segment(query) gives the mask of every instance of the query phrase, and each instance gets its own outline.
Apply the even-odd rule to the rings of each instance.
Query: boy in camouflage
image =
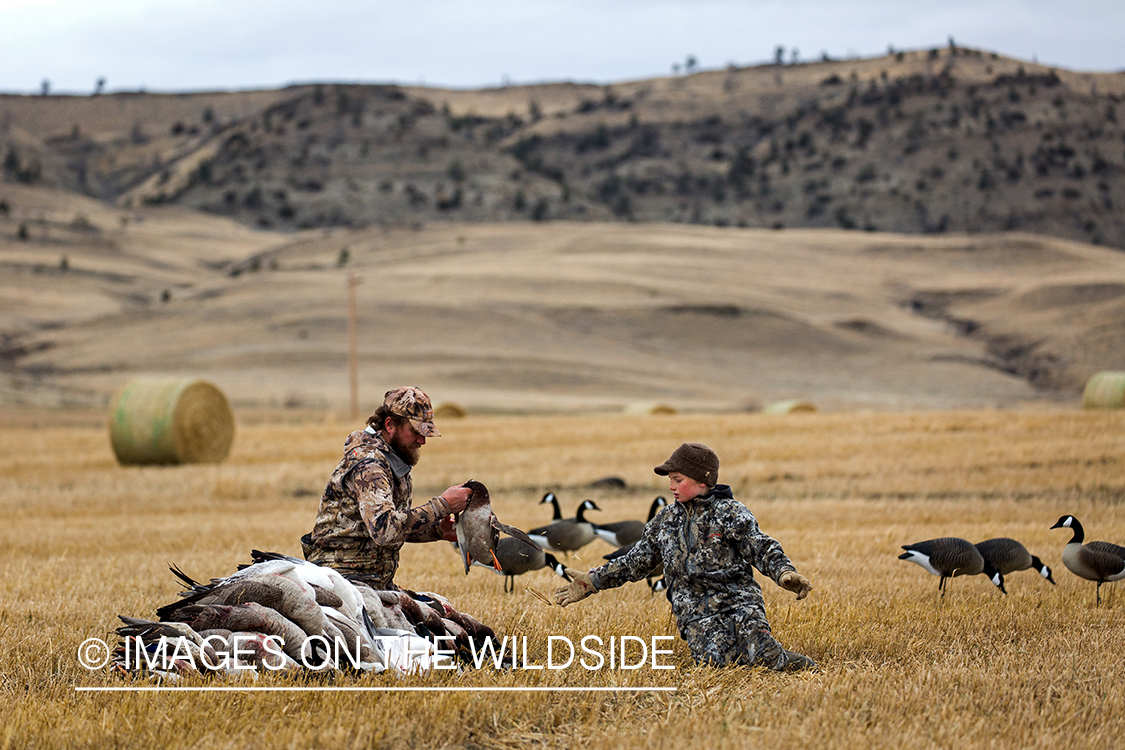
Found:
[[[555,600],[564,607],[599,591],[642,579],[662,563],[679,632],[688,644],[695,661],[722,666],[731,664],[762,665],[777,671],[793,671],[817,667],[809,657],[784,649],[771,635],[760,587],[752,575],[754,567],[802,600],[812,589],[811,583],[796,570],[778,542],[761,531],[751,511],[735,499],[728,485],[717,484],[719,457],[705,445],[685,442],[654,472],[669,477],[670,489],[676,501],[647,523],[642,537],[629,553],[587,573],[568,570],[573,582],[557,590]]]

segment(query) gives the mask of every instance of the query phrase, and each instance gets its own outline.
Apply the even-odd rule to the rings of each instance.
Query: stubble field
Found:
[[[500,519],[525,528],[545,522],[550,513],[538,501],[546,490],[556,490],[568,515],[587,496],[603,508],[596,520],[640,518],[665,486],[650,470],[684,439],[706,442],[722,457],[721,475],[816,588],[803,602],[763,581],[775,637],[821,663],[819,674],[780,675],[757,669],[695,667],[679,640],[662,660],[673,668],[474,671],[401,679],[384,675],[295,682],[275,676],[225,686],[470,688],[459,692],[83,692],[75,688],[129,685],[108,670],[88,671],[77,662],[78,644],[91,637],[111,640],[118,613],[145,618],[179,591],[168,563],[200,579],[232,573],[254,548],[299,554],[298,536],[310,529],[320,493],[351,424],[241,413],[233,453],[223,465],[122,469],[114,461],[100,415],[6,414],[0,422],[0,609],[0,748],[19,747],[586,747],[1114,747],[1125,729],[1125,641],[1120,584],[1103,586],[1103,604],[1094,608],[1094,586],[1063,569],[1059,555],[1071,532],[1048,529],[1063,512],[1078,515],[1090,538],[1125,543],[1125,413],[1045,410],[850,414],[629,417],[472,417],[440,423],[444,436],[427,444],[414,479],[418,499],[473,477],[490,487]],[[440,544],[406,546],[397,582],[408,588],[438,591],[503,634],[527,637],[529,662],[545,663],[547,637],[675,635],[667,604],[641,583],[605,592],[566,610],[543,603],[532,591],[551,592],[559,580],[544,570],[517,579],[515,594],[503,594],[503,579],[477,568],[466,577],[452,548]],[[954,579],[944,600],[938,598],[937,579],[897,557],[900,545],[940,536],[1015,537],[1055,569],[1056,587],[1029,571],[1008,576],[1006,598],[982,577]],[[672,687],[675,692],[476,691],[493,687],[609,688]],[[572,564],[593,567],[610,547],[598,540]],[[588,484],[607,475],[625,479],[628,490],[593,490]]]

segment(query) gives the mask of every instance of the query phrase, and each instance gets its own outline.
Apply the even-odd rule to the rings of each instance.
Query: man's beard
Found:
[[[412,467],[418,463],[419,457],[419,448],[416,444],[412,445],[408,445],[406,441],[406,437],[399,433],[390,440],[390,445],[396,454],[405,462]]]

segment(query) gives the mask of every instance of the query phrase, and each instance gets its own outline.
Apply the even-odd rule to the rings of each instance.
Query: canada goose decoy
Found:
[[[946,578],[984,573],[998,588],[1002,580],[996,570],[981,554],[973,544],[963,539],[951,537],[944,537],[902,546],[905,551],[898,559],[911,561],[921,566],[928,572],[939,577],[939,590],[944,598]]]
[[[519,529],[499,522],[492,510],[488,490],[481,482],[471,480],[462,485],[472,491],[465,509],[459,513],[455,524],[458,545],[467,575],[473,561],[492,561],[494,567],[497,571],[501,570],[501,564],[497,559],[494,551],[500,540],[500,531],[532,545],[531,540],[526,533]]]
[[[1048,581],[1055,585],[1051,569],[1036,556],[1031,555],[1021,543],[1011,538],[994,538],[975,544],[981,554],[995,569],[999,575],[998,587],[1006,593],[1003,583],[1003,577],[1013,572],[1030,569],[1034,569]]]
[[[671,588],[665,578],[661,577],[650,584],[650,588],[654,596],[658,592],[663,591],[667,600],[671,603]]]
[[[591,542],[595,537],[592,523],[585,520],[585,512],[591,510],[601,510],[592,500],[584,500],[578,507],[575,518],[557,521],[549,525],[544,529],[542,534],[529,534],[531,541],[544,549],[568,555]]]
[[[1096,582],[1096,606],[1100,606],[1100,587],[1103,583],[1116,581],[1125,578],[1125,547],[1103,541],[1094,541],[1084,544],[1084,530],[1079,521],[1072,515],[1063,515],[1051,528],[1069,528],[1073,530],[1073,537],[1063,549],[1062,558],[1064,565],[1076,576]]]
[[[539,502],[539,504],[550,503],[553,508],[553,513],[551,523],[554,523],[563,520],[561,509],[556,495],[552,492],[547,492]],[[535,535],[543,535],[550,524],[541,526],[532,529],[527,533]]]
[[[505,537],[500,540],[494,552],[500,568],[496,573],[505,576],[505,594],[514,591],[514,578],[519,575],[548,567],[560,576],[569,581],[569,577],[565,572],[565,566],[552,555],[545,552],[539,545],[529,544],[514,537]],[[480,562],[473,563],[492,569],[492,567]]]
[[[660,509],[667,505],[667,501],[663,496],[659,496],[651,504],[646,522],[635,520],[628,520],[605,524],[593,524],[593,528],[596,535],[603,540],[618,547],[629,545],[638,541],[643,533],[646,523],[652,519]]]

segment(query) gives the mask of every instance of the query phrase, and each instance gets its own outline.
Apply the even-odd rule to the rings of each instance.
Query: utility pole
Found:
[[[347,280],[348,298],[348,330],[349,352],[350,404],[350,415],[352,421],[358,420],[359,414],[358,375],[358,344],[356,287],[359,281],[353,272],[349,272]]]

